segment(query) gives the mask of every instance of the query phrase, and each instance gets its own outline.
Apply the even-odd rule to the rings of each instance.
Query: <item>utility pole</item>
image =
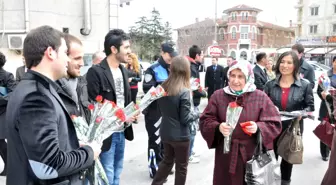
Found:
[[[214,20],[215,26],[214,41],[217,42],[217,0],[215,0],[215,22]]]

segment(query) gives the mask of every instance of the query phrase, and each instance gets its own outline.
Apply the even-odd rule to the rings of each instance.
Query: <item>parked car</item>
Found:
[[[314,92],[318,91],[317,90],[318,82],[318,78],[323,74],[327,74],[327,71],[331,69],[332,68],[328,66],[320,63],[316,61],[307,61],[307,63],[311,65],[314,69],[315,75],[315,85]]]

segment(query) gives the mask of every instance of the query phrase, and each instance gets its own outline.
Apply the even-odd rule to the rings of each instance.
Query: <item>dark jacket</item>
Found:
[[[281,111],[287,111],[288,112],[304,110],[310,112],[314,111],[314,100],[312,88],[311,89],[310,83],[303,79],[298,79],[291,85],[288,99],[286,107],[286,109],[284,110],[281,105],[282,91],[282,90],[279,84],[280,84],[280,76],[278,76],[278,77],[272,80],[267,82],[264,89],[265,92],[270,98],[276,107]],[[292,121],[284,121],[283,124],[283,130],[285,130],[290,123]],[[303,120],[300,120],[301,132],[303,132]]]
[[[299,71],[301,75],[302,73],[303,78],[308,80],[310,82],[312,90],[314,88],[315,84],[315,75],[314,68],[309,64],[305,61],[304,60],[302,57],[300,60],[301,67],[300,65],[300,69]]]
[[[169,96],[158,99],[159,108],[161,112],[162,118],[160,128],[160,136],[163,141],[185,141],[190,139],[190,124],[198,118],[198,115],[192,114],[191,109],[191,99],[189,90],[185,89],[176,96]]]
[[[60,88],[56,89],[62,99],[63,102],[67,108],[68,111],[70,115],[83,116],[86,120],[89,125],[89,123],[91,115],[90,111],[88,108],[90,101],[88,96],[87,87],[87,83],[85,78],[81,76],[81,77],[76,78],[78,79],[77,86],[76,90],[78,99],[78,104],[77,106],[76,102],[71,99],[72,95],[72,92],[68,90],[65,86],[64,82],[60,80],[56,81]],[[68,100],[70,99],[71,101]]]
[[[317,93],[321,101],[319,112],[319,117],[317,118],[321,121],[325,118],[329,118],[333,123],[334,121],[333,110],[334,110],[333,103],[333,99],[331,95],[329,93],[326,97],[326,100],[323,99],[321,94],[323,91],[323,90],[318,84]],[[330,79],[330,81],[332,80],[333,72],[332,68],[331,70],[328,71],[327,74]],[[327,101],[329,105],[330,111],[332,112],[328,113],[327,105],[325,101]],[[331,86],[334,88],[336,88],[336,86]],[[330,84],[333,85],[333,83]]]
[[[200,79],[199,69],[200,69],[201,64],[188,56],[187,57],[190,62],[191,77],[195,78]],[[193,102],[196,107],[200,105],[200,102],[202,97],[206,97],[206,93],[204,91],[200,92],[199,90],[195,90],[194,92],[193,90]]]
[[[168,78],[169,74],[169,65],[164,61],[162,57],[160,57],[157,62],[154,63],[145,71],[143,85],[143,89],[144,93],[147,93],[150,89],[152,87],[156,87],[161,84]],[[146,119],[154,122],[154,123],[158,121],[161,116],[160,112],[157,106],[157,101],[153,101],[143,112],[143,113],[146,117]]]
[[[0,120],[3,120],[1,121],[0,122],[0,139],[2,139],[6,138],[7,131],[7,127],[4,120],[5,120],[6,109],[8,101],[9,96],[16,86],[16,82],[15,82],[13,74],[4,70],[5,69],[0,68],[0,88],[6,89],[7,94],[3,96],[3,95],[0,94]]]
[[[24,71],[26,70],[25,66],[21,66],[17,68],[16,73],[16,81],[19,82],[21,81],[23,77],[26,72]]]
[[[7,112],[6,117],[8,129],[8,163],[7,184],[43,185],[60,184],[83,185],[83,180],[80,179],[81,171],[88,168],[93,164],[94,154],[92,149],[88,146],[80,147],[72,121],[61,99],[55,89],[56,84],[52,81],[39,73],[29,70],[25,76],[14,91],[8,103],[8,109],[12,111]]]
[[[101,63],[93,66],[88,70],[87,75],[87,83],[89,99],[94,102],[96,98],[99,94],[105,99],[116,102],[116,98],[115,85],[112,73],[110,68],[107,62],[106,57]],[[131,102],[131,98],[130,87],[128,81],[127,71],[120,63],[119,67],[121,71],[123,76],[124,86],[124,94],[125,102],[124,106],[126,107]],[[127,140],[132,141],[134,137],[132,125],[125,129],[124,133]],[[112,135],[103,141],[102,151],[108,151],[110,148],[112,139]]]
[[[215,72],[212,64],[211,66],[207,67],[205,78],[205,87],[208,87],[208,98],[212,97],[211,96],[215,91],[224,87],[224,77],[225,79],[224,69],[221,65],[217,65],[216,70]]]
[[[255,80],[255,82],[254,82],[257,88],[258,89],[263,91],[264,89],[264,87],[267,81],[268,81],[268,77],[266,73],[257,65],[255,65],[255,67],[253,69]]]
[[[142,71],[140,66],[139,69],[140,70],[139,73],[137,73],[131,69],[127,69],[128,74],[128,78],[132,78],[131,82],[129,82],[129,84],[132,88],[132,86],[137,86],[140,81],[141,83],[142,79]]]
[[[230,67],[228,66],[224,68],[224,87],[228,86],[229,82],[228,75],[228,71]]]

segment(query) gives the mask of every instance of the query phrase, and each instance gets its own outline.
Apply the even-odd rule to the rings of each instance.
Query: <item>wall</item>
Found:
[[[111,5],[108,0],[91,0],[92,28],[90,35],[84,36],[80,34],[80,30],[83,26],[83,0],[29,0],[29,21],[30,29],[32,29],[42,25],[49,25],[62,31],[62,28],[69,28],[69,33],[78,37],[83,41],[85,53],[93,53],[98,50],[103,50],[103,44],[104,38],[110,27],[113,28],[117,27],[116,21],[117,16],[112,16],[110,24],[109,20],[110,12],[111,9],[111,15],[116,15],[117,6],[115,5],[118,0],[111,0]],[[5,25],[5,30],[25,30],[24,7],[24,0],[0,0],[0,31],[2,33],[4,23]],[[9,62],[17,60],[17,57],[12,56],[13,52],[7,51],[8,45],[7,34],[0,34],[0,46],[1,50],[7,53],[12,53],[12,54],[8,56]],[[22,62],[15,62],[14,66],[18,66],[22,65]],[[1,2],[4,2],[4,8],[1,7]],[[11,69],[15,67],[7,67]]]
[[[336,1],[334,0],[304,0],[303,5],[304,3],[303,9],[302,32],[302,36],[322,36],[333,35],[332,32],[332,24],[336,22],[336,14],[334,14],[334,8],[333,3],[336,3]],[[318,16],[311,16],[311,12],[310,7],[313,5],[319,5]],[[318,33],[316,34],[311,34],[309,33],[310,25],[318,25]]]

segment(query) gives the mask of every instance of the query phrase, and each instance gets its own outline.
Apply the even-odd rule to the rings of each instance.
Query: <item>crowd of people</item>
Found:
[[[213,185],[245,185],[246,162],[251,160],[257,145],[256,139],[258,134],[262,136],[263,148],[274,151],[278,160],[278,139],[292,123],[292,120],[282,121],[279,111],[314,111],[314,101],[313,90],[315,78],[313,68],[303,60],[304,47],[299,44],[294,45],[291,50],[280,55],[275,64],[267,57],[266,53],[259,53],[256,57],[257,64],[253,67],[249,62],[228,57],[226,68],[218,64],[218,58],[212,57],[212,65],[206,69],[205,88],[191,89],[191,79],[200,79],[200,70],[203,60],[203,53],[200,47],[194,45],[190,47],[188,56],[180,56],[171,43],[162,43],[161,54],[151,66],[143,72],[140,67],[137,55],[131,52],[130,37],[121,29],[110,30],[105,37],[104,52],[98,52],[93,55],[92,66],[85,75],[81,76],[80,70],[83,65],[84,50],[82,42],[73,35],[63,33],[49,26],[41,26],[30,31],[24,41],[23,58],[24,65],[18,68],[15,77],[3,69],[7,58],[0,52],[0,155],[5,164],[2,174],[7,176],[7,185],[24,184],[31,185],[58,184],[85,185],[90,184],[90,170],[94,165],[94,160],[99,159],[105,171],[110,185],[119,185],[124,162],[125,140],[135,140],[132,124],[138,123],[138,115],[133,116],[124,121],[128,125],[123,132],[115,132],[102,143],[84,143],[78,140],[70,115],[82,116],[89,122],[91,115],[88,105],[99,95],[106,99],[114,102],[121,108],[132,102],[137,103],[138,83],[142,81],[144,93],[161,84],[167,95],[151,103],[142,113],[145,119],[145,125],[148,135],[148,163],[149,177],[153,179],[152,185],[161,185],[165,183],[169,174],[175,173],[175,185],[185,185],[189,163],[198,163],[200,159],[194,149],[195,137],[198,129],[210,149],[215,149],[215,164],[213,178]],[[336,163],[330,148],[321,141],[321,155],[323,160],[328,161],[330,156],[329,168],[321,184],[328,185],[336,183],[336,178],[333,174]],[[242,108],[238,123],[250,122],[245,130],[239,125],[234,127],[226,121],[228,106],[233,102]],[[322,100],[319,115],[321,121],[330,116],[325,113],[326,106],[332,105],[333,96],[319,87],[318,94]],[[280,166],[281,172],[281,185],[291,184],[293,164],[283,159]],[[333,59],[333,69],[327,72],[332,86],[336,88],[336,58]],[[231,137],[231,146],[228,152],[223,152],[224,139]],[[206,109],[201,113],[199,107],[202,98],[208,98]],[[299,116],[300,134],[304,132],[304,120]]]

